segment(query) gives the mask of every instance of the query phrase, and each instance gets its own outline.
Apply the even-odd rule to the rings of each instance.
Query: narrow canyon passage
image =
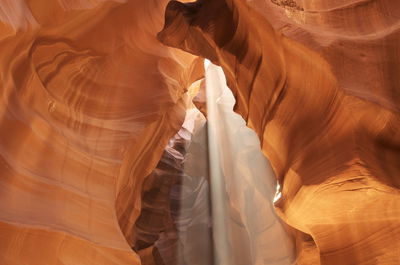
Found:
[[[208,157],[206,118],[193,106],[186,111],[185,121],[177,134],[171,138],[156,168],[145,180],[142,191],[142,205],[141,214],[135,224],[135,231],[136,235],[134,249],[140,255],[142,264],[183,265],[212,265],[213,257],[212,222],[211,218],[209,190]]]
[[[387,0],[14,0],[0,0],[0,265],[400,265],[400,27],[400,1]]]
[[[242,117],[232,111],[235,100],[226,82],[222,69],[206,60],[205,65],[205,79],[202,83],[206,92],[207,118],[193,105],[187,110],[185,120],[180,131],[170,140],[155,170],[145,179],[142,195],[142,211],[136,223],[136,242],[134,248],[140,255],[143,264],[171,265],[290,265],[294,260],[294,241],[274,212],[273,201],[276,197],[276,181],[269,163],[262,153],[257,135],[247,127]]]

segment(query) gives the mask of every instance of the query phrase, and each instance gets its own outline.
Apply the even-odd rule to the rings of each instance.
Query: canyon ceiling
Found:
[[[208,194],[210,190],[206,130],[208,112],[204,89],[208,89],[204,58],[221,67],[236,101],[233,108],[258,137],[261,149],[270,164],[276,179],[267,174],[256,177],[278,185],[276,200],[268,202],[255,182],[244,179],[242,187],[258,193],[252,199],[255,211],[251,217],[238,210],[247,198],[240,193],[228,195],[232,218],[239,226],[237,234],[255,235],[250,221],[279,217],[275,223],[286,237],[270,243],[267,235],[260,235],[254,259],[239,259],[247,250],[240,249],[252,238],[233,237],[230,243],[237,251],[231,265],[297,264],[350,265],[400,265],[400,2],[392,0],[222,0],[174,1],[158,0],[1,0],[0,8],[0,265],[171,265],[183,257],[187,265],[220,264],[211,257],[220,250],[212,245],[212,219]],[[184,230],[184,241],[176,235],[179,229]],[[176,244],[183,252],[178,255]]]

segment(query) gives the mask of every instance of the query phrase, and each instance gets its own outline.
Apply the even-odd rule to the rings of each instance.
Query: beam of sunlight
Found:
[[[213,226],[213,233],[215,248],[215,265],[238,265],[245,264],[252,265],[277,264],[281,265],[292,264],[294,256],[294,248],[293,243],[273,209],[273,201],[279,199],[279,192],[274,175],[267,159],[263,156],[258,138],[254,131],[248,128],[241,116],[233,112],[235,100],[230,90],[226,85],[225,77],[221,68],[205,60],[208,132],[210,178]]]
[[[206,59],[204,63],[206,70],[206,92],[207,102],[208,138],[209,160],[209,165],[211,188],[212,214],[213,222],[213,229],[214,245],[216,249],[214,253],[215,260],[214,264],[228,265],[232,264],[228,239],[227,220],[228,216],[226,206],[226,198],[224,193],[225,189],[225,185],[220,158],[220,146],[218,142],[218,122],[217,105],[215,104],[219,95],[219,89],[223,84],[224,80],[221,80],[221,75],[218,68],[215,67],[210,64],[209,60]]]

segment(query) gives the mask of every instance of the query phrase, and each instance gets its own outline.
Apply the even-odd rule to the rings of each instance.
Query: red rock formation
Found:
[[[194,68],[194,57],[163,45],[156,40],[156,33],[162,28],[162,19],[166,1],[12,0],[0,2],[0,119],[0,265],[39,265],[68,264],[125,265],[140,264],[139,258],[130,248],[134,237],[133,226],[139,214],[142,181],[155,167],[169,139],[181,126],[185,111],[185,90],[199,75],[199,68]]]
[[[400,5],[393,1],[333,1],[283,1],[201,0],[186,5],[172,0],[167,7],[165,27],[158,37],[163,43],[209,59],[223,68],[228,84],[237,100],[235,110],[244,117],[259,136],[264,153],[268,157],[281,184],[281,198],[276,204],[276,210],[283,220],[297,230],[298,264],[398,264],[400,260],[400,202],[399,197],[400,177],[400,132],[399,97],[400,85],[395,73],[399,68],[399,25]]]

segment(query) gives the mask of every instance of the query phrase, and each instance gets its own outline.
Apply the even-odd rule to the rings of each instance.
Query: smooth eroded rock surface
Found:
[[[394,1],[379,0],[373,1],[327,0],[309,1],[283,1],[201,0],[196,2],[185,4],[175,1],[170,2],[166,11],[165,27],[158,37],[163,43],[209,59],[223,68],[228,84],[236,99],[235,111],[242,115],[249,125],[259,136],[264,153],[268,157],[280,183],[279,199],[275,204],[278,213],[286,223],[293,227],[297,237],[298,264],[398,264],[400,260],[399,250],[400,224],[400,132],[399,97],[400,85],[396,73],[399,69],[399,29],[400,5]]]
[[[156,166],[169,139],[179,130],[184,119],[187,97],[184,93],[191,83],[201,75],[202,64],[197,64],[193,56],[165,46],[157,41],[156,34],[162,27],[164,9],[167,1],[14,0],[5,0],[0,3],[0,184],[0,265],[48,265],[52,264],[75,265],[83,264],[110,265],[140,264],[139,256],[132,250],[134,235],[133,228],[141,207],[140,199],[143,180]]]

